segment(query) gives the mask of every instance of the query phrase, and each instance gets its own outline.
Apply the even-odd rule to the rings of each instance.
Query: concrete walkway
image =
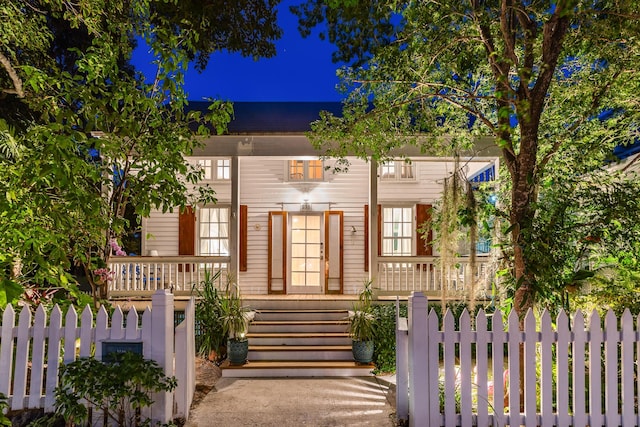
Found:
[[[357,377],[349,378],[261,378],[257,379],[235,378],[221,378],[199,404],[191,412],[186,427],[233,426],[319,426],[365,426],[386,427],[395,426],[395,399],[394,386],[383,378],[373,377]]]

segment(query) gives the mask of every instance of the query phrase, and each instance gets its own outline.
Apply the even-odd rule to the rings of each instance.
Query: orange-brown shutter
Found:
[[[344,241],[343,236],[344,224],[343,211],[325,211],[324,215],[325,237],[325,294],[343,294],[343,271],[344,267],[343,258]]]
[[[248,224],[248,210],[247,205],[240,205],[239,226],[239,271],[247,271],[248,264],[247,263],[247,246]]]
[[[382,219],[383,221],[382,214],[382,207],[381,205],[377,205],[377,229],[378,237],[377,246],[378,256],[382,256]]]
[[[369,271],[369,206],[364,204],[364,252],[365,256],[364,263],[364,271],[367,272]],[[381,205],[377,205],[377,231],[378,235],[377,248],[378,256],[381,256],[382,252],[382,209]]]
[[[364,271],[367,272],[369,271],[369,207],[366,203],[364,206]]]
[[[417,235],[416,244],[416,256],[432,256],[433,254],[432,242],[433,238],[433,233],[431,229],[426,233],[426,239],[423,238],[424,234],[421,235],[417,230],[416,237]],[[432,205],[428,204],[416,204],[416,222],[418,229],[426,222],[431,220],[432,210]]]
[[[195,238],[196,218],[194,209],[190,206],[187,206],[184,211],[180,212],[179,217],[179,232],[178,255],[193,256],[195,255]],[[190,265],[187,263],[185,271],[190,272]],[[178,271],[182,272],[182,264],[178,264]]]

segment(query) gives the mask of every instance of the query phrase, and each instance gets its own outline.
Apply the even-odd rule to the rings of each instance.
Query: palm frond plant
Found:
[[[376,333],[375,323],[376,318],[371,309],[371,305],[373,293],[371,287],[372,283],[371,280],[366,280],[359,295],[358,303],[354,305],[353,310],[349,314],[349,334],[352,339],[352,351],[355,361],[359,363],[371,363],[373,358],[374,340]]]
[[[230,363],[236,365],[245,363],[248,351],[248,339],[245,337],[248,330],[249,323],[252,317],[252,313],[249,308],[244,306],[239,290],[234,280],[229,276],[227,286],[221,300],[221,319],[224,333],[227,337],[227,353]]]
[[[197,347],[200,357],[206,358],[217,363],[223,359],[225,353],[224,348],[226,341],[226,336],[222,319],[223,310],[222,312],[223,297],[222,292],[215,286],[221,276],[221,270],[214,273],[205,268],[203,280],[200,283],[199,287],[194,286],[198,299],[195,309],[197,338]]]

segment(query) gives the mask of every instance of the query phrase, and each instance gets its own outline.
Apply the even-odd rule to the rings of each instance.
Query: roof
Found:
[[[231,135],[252,134],[287,134],[294,133],[301,134],[311,130],[310,124],[320,118],[320,111],[328,111],[336,115],[342,115],[342,104],[338,102],[234,102],[234,117],[228,125],[227,133]],[[204,102],[189,102],[189,109],[206,111],[208,103]]]

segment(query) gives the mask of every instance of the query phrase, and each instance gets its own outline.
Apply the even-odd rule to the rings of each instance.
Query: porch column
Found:
[[[239,190],[240,183],[239,180],[239,160],[238,156],[232,156],[231,161],[231,211],[229,237],[229,252],[230,256],[229,271],[233,273],[236,280],[238,280],[239,256],[239,244],[238,246],[240,205]]]
[[[372,159],[370,160],[369,185],[369,222],[368,226],[369,232],[369,253],[364,255],[369,257],[369,279],[376,280],[377,285],[378,261],[378,197],[377,193],[378,183],[377,175],[378,169],[378,165],[376,161]]]

